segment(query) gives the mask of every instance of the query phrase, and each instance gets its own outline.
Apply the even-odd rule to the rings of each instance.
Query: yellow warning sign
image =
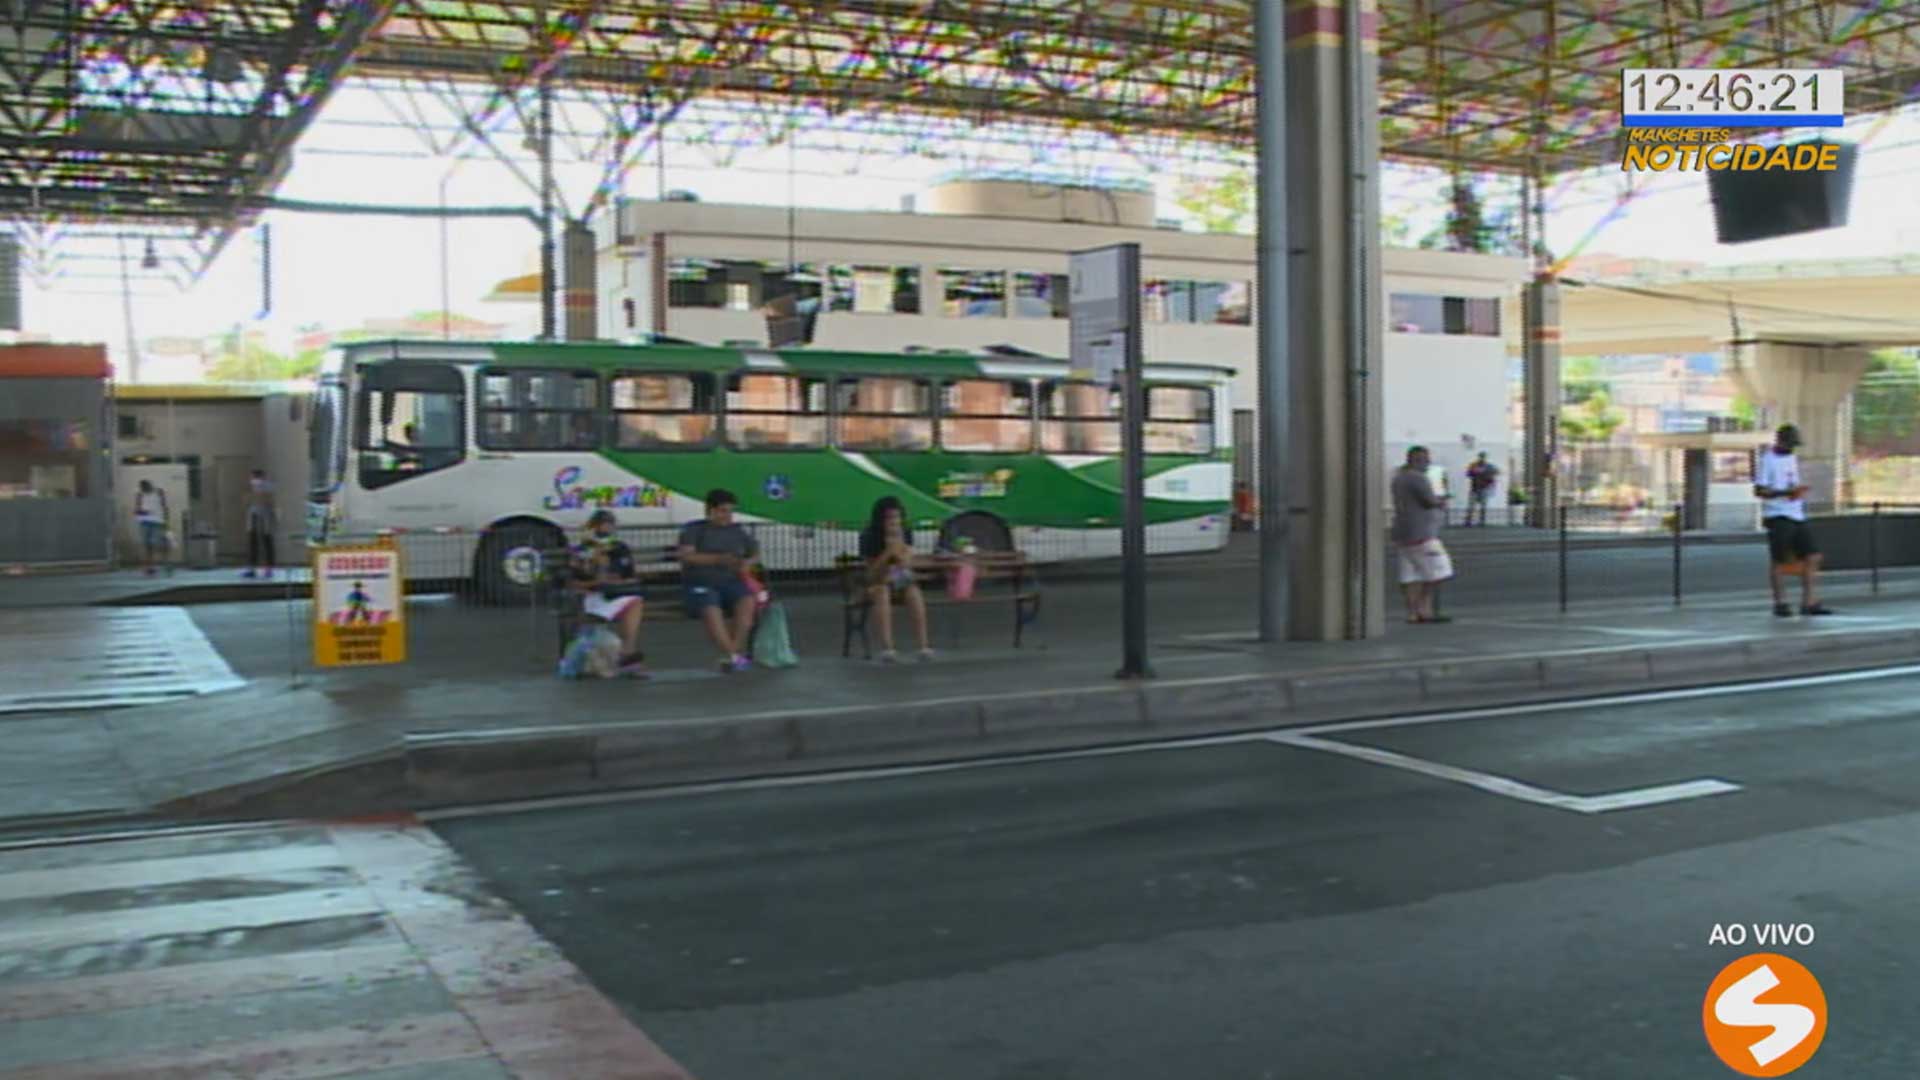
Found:
[[[340,666],[394,663],[406,660],[404,585],[399,551],[391,545],[317,548],[313,557],[314,614],[313,633],[314,662],[319,666]]]

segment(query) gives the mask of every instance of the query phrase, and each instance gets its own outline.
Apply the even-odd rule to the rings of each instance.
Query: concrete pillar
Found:
[[[1810,512],[1829,512],[1839,504],[1845,464],[1851,450],[1851,429],[1842,422],[1842,406],[1869,364],[1869,350],[1855,346],[1789,342],[1755,341],[1731,345],[1732,374],[1743,391],[1765,412],[1771,425],[1793,423],[1799,427],[1804,443],[1799,452],[1803,482],[1810,488],[1806,501]]]
[[[1524,455],[1524,481],[1528,499],[1525,522],[1535,528],[1547,528],[1556,525],[1553,509],[1557,501],[1558,479],[1554,472],[1562,394],[1560,342],[1561,332],[1559,284],[1542,274],[1523,288],[1523,348],[1525,436]]]
[[[1384,325],[1379,226],[1378,16],[1374,0],[1306,0],[1286,5],[1285,93],[1287,234],[1294,258],[1289,271],[1289,448],[1288,637],[1298,640],[1356,639],[1383,635],[1386,593],[1384,542],[1388,524],[1386,480],[1396,463],[1383,460],[1383,413],[1379,374]]]
[[[595,237],[591,228],[583,222],[568,221],[564,234],[563,292],[564,296],[564,338],[569,341],[595,340],[598,335]]]

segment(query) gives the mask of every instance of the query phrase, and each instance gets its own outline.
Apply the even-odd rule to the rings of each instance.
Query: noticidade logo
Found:
[[[1723,128],[1629,128],[1622,160],[1622,171],[1662,172],[1677,171],[1780,171],[1793,172],[1834,171],[1839,168],[1841,146],[1829,142],[1771,146],[1732,143],[1732,130]]]
[[[1807,968],[1787,956],[1771,953],[1755,953],[1740,958],[1727,965],[1710,985],[1703,1004],[1703,1026],[1708,1043],[1717,1057],[1732,1070],[1749,1077],[1780,1077],[1796,1071],[1813,1057],[1825,1035],[1828,1016],[1826,998],[1818,981]]]

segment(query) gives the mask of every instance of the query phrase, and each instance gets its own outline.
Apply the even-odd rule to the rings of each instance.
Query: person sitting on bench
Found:
[[[877,619],[882,651],[878,659],[883,663],[896,662],[891,609],[894,595],[901,598],[911,615],[920,661],[932,660],[934,653],[929,644],[928,612],[925,599],[912,570],[912,535],[906,524],[903,505],[895,496],[884,496],[873,504],[869,525],[860,535],[859,552],[867,567],[867,593],[872,613]]]
[[[759,558],[759,546],[752,536],[733,519],[737,498],[725,489],[713,489],[706,494],[706,518],[687,524],[679,534],[678,553],[688,612],[702,621],[710,639],[723,654],[718,665],[723,672],[740,672],[752,667],[747,652],[757,609],[755,590],[743,579]]]
[[[604,620],[615,627],[621,642],[620,668],[623,674],[644,677],[646,673],[638,643],[644,612],[644,599],[632,550],[616,536],[616,516],[611,510],[599,509],[589,518],[586,537],[571,551],[574,586],[583,592],[581,610],[587,615]]]

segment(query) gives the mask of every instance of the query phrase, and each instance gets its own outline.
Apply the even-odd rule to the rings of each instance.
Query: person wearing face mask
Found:
[[[587,533],[580,544],[572,549],[573,587],[582,592],[582,612],[613,625],[621,640],[620,670],[622,674],[644,678],[646,673],[639,647],[639,635],[644,615],[644,600],[634,557],[629,547],[617,537],[616,518],[612,510],[595,510],[588,522]]]
[[[1800,464],[1795,451],[1803,441],[1796,425],[1786,424],[1779,427],[1773,446],[1760,452],[1756,468],[1754,492],[1762,501],[1762,520],[1767,533],[1770,559],[1770,583],[1775,616],[1790,617],[1794,612],[1785,599],[1784,578],[1790,573],[1799,573],[1802,579],[1801,615],[1822,616],[1834,613],[1817,600],[1817,573],[1823,559],[1808,525],[1804,499],[1809,488],[1801,481]]]

